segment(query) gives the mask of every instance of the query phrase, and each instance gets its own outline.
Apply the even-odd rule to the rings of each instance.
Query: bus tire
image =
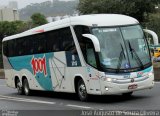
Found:
[[[88,99],[88,95],[84,81],[81,79],[78,81],[78,85],[77,90],[78,88],[77,92],[80,100],[83,101],[87,101]]]
[[[134,92],[129,92],[127,93],[126,93],[121,94],[125,97],[131,97],[133,93]]]
[[[16,80],[16,85],[17,91],[19,95],[23,95],[24,94],[23,87],[19,79]]]
[[[26,78],[23,80],[23,84],[24,94],[27,96],[31,95],[31,89],[30,91],[28,80]]]

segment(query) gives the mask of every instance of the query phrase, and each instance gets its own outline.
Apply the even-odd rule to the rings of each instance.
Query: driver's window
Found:
[[[94,46],[91,40],[82,36],[82,34],[90,34],[90,32],[89,27],[85,26],[82,26],[78,25],[80,26],[75,26],[74,28],[79,44],[83,55],[86,62],[90,65],[96,68],[97,68],[97,66],[95,54]]]
[[[92,66],[97,68],[96,59],[94,49],[93,43],[88,42],[86,45],[86,53],[87,59],[86,59],[88,64],[90,64]]]

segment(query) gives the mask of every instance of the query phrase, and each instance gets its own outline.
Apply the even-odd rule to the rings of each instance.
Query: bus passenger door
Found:
[[[93,44],[94,43],[90,42],[86,44],[86,57],[87,55],[86,60],[87,64],[91,65],[86,67],[88,68],[87,69],[89,78],[89,89],[91,94],[101,94],[100,83],[99,77],[98,74],[99,76],[99,71],[97,69],[97,64],[95,52],[93,45]]]
[[[58,53],[54,53],[54,55],[52,59],[50,59],[50,67],[51,77],[53,89],[55,91],[60,91],[64,88],[62,88],[65,76],[65,72],[66,62],[65,52],[56,52]]]

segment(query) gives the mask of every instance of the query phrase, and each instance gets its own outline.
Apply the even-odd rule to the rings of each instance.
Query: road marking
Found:
[[[6,100],[13,101],[17,101],[31,103],[36,103],[47,104],[51,104],[52,105],[57,103],[55,102],[41,101],[39,100],[29,99],[14,97],[8,96],[0,95],[0,100]],[[86,109],[93,109],[90,107],[86,106],[82,106],[76,105],[68,104],[65,106],[70,107],[72,107]],[[61,105],[63,105],[62,103]]]
[[[93,109],[91,107],[83,106],[75,105],[69,104],[65,106],[72,107],[80,108],[87,109]]]
[[[57,103],[53,102],[43,101],[31,99],[20,98],[7,96],[0,95],[0,99],[8,100],[15,101],[27,102],[32,103],[36,103],[47,104],[51,104],[52,105]]]

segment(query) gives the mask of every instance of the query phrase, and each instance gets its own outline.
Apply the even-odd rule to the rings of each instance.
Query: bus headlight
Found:
[[[101,78],[103,81],[112,82],[112,78],[104,77]]]
[[[110,82],[114,82],[118,79],[113,78],[105,77],[100,78],[104,81]]]
[[[153,77],[154,74],[151,72],[149,73],[148,74],[149,77]]]
[[[112,79],[110,78],[106,78],[107,83],[108,82],[112,82]]]
[[[112,82],[116,81],[118,79],[109,78],[105,77],[107,78],[103,78],[103,81]]]

